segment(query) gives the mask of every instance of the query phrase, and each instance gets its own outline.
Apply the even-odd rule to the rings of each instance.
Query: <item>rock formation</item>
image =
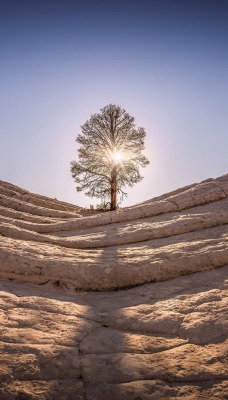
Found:
[[[191,185],[135,206],[112,212],[99,213],[30,193],[13,185],[0,181],[0,312],[1,325],[0,400],[6,400],[141,400],[224,400],[228,398],[227,320],[226,283],[228,259],[228,174],[218,178]]]

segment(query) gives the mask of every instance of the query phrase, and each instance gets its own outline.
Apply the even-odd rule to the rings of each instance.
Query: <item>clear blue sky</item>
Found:
[[[76,138],[82,124],[93,114],[109,103],[118,104],[134,117],[137,125],[146,128],[146,154],[151,164],[141,172],[145,179],[128,192],[128,198],[123,202],[123,206],[143,201],[181,186],[226,173],[228,169],[228,2],[224,0],[176,0],[68,1],[47,1],[1,0],[0,15],[0,179],[16,184],[31,191],[84,206],[100,202],[77,193],[70,171],[70,161],[77,158]]]

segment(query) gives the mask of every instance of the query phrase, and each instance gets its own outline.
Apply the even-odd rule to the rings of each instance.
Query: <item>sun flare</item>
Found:
[[[116,151],[112,153],[112,158],[115,162],[119,162],[123,161],[124,158],[123,153],[120,152],[120,151]]]

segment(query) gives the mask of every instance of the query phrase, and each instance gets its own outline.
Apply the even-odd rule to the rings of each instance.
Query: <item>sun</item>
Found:
[[[117,163],[122,162],[124,158],[123,153],[122,153],[119,151],[114,151],[112,154],[112,160],[113,160]]]

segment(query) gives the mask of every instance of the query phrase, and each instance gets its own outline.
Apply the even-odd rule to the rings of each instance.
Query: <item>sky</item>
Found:
[[[85,207],[98,204],[99,200],[86,197],[83,193],[77,193],[70,169],[70,162],[77,159],[77,144],[75,140],[86,120],[110,103],[119,105],[135,118],[136,125],[146,129],[145,153],[151,164],[140,171],[145,178],[128,191],[128,196],[120,205],[127,206],[141,202],[186,185],[222,175],[228,172],[228,0],[165,0],[79,1],[61,0],[49,1],[1,0],[0,7],[0,179],[37,193]]]

